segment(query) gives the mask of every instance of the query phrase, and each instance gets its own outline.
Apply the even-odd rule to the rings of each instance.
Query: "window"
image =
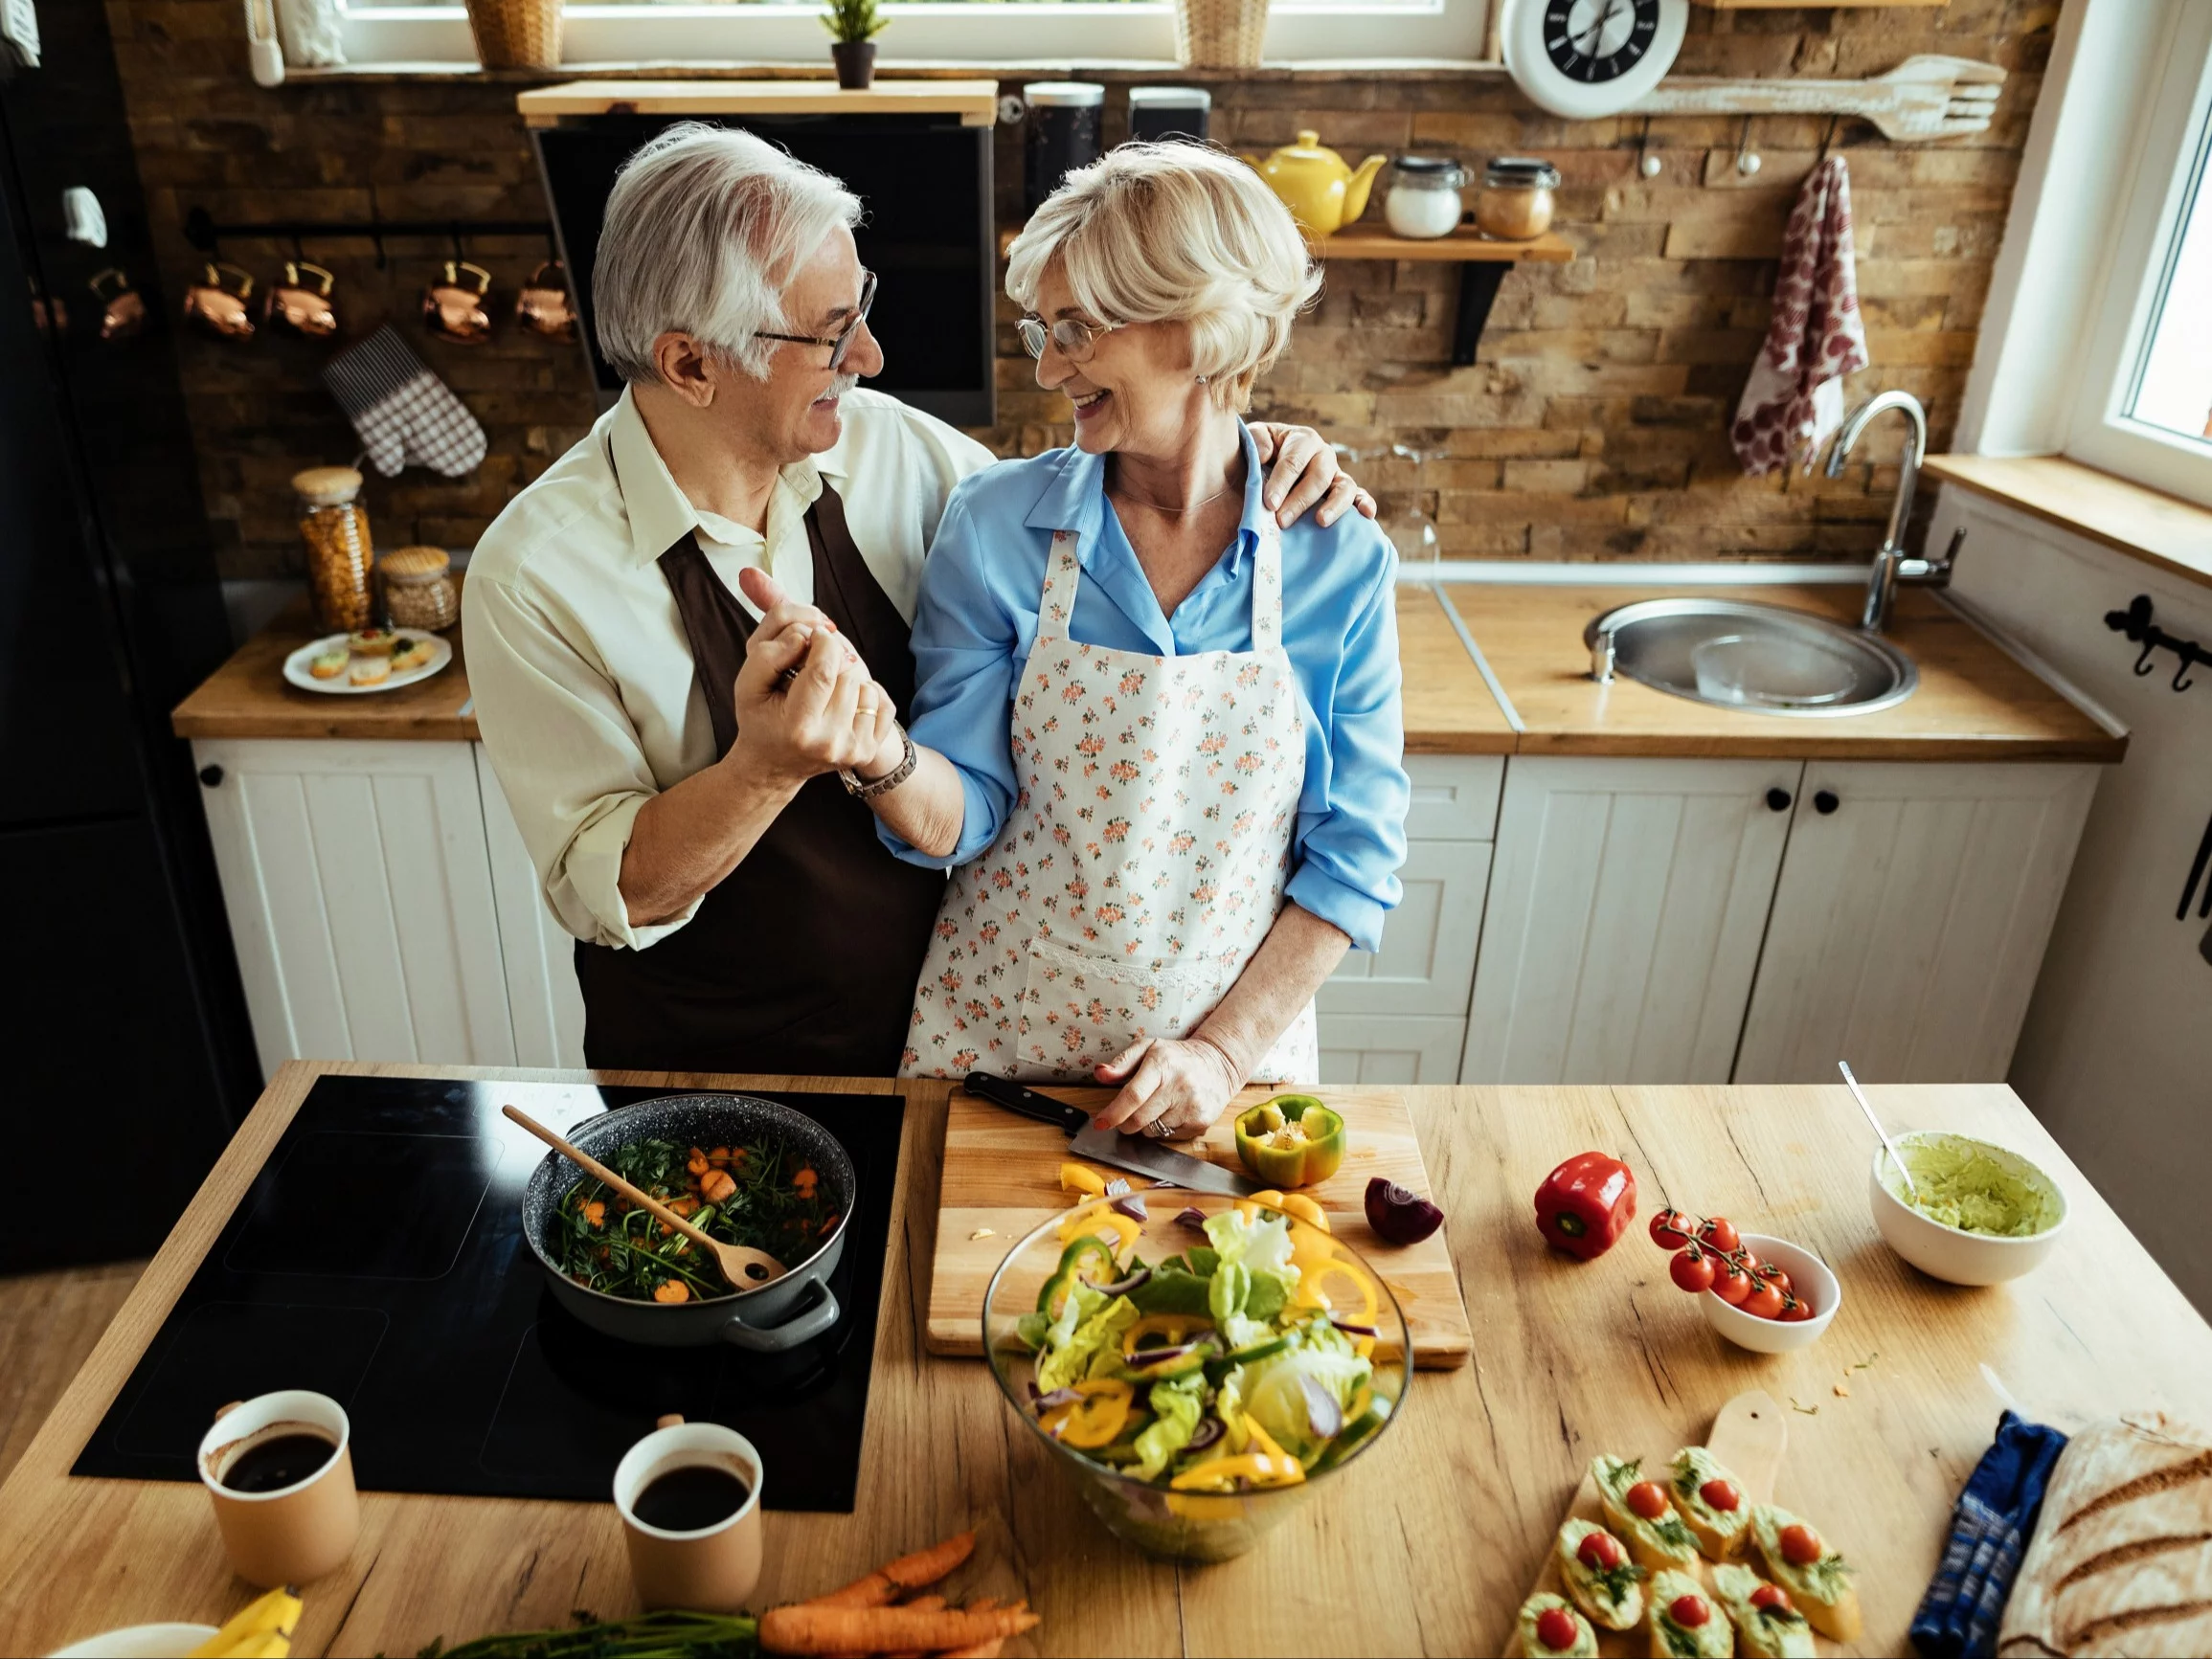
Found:
[[[880,42],[887,58],[973,64],[1005,61],[1072,65],[1136,60],[1160,62],[1169,77],[1175,53],[1173,8],[1166,0],[887,0],[883,9],[892,25]],[[819,0],[568,0],[563,57],[577,65],[700,60],[827,63]],[[1359,59],[1400,57],[1475,61],[1487,56],[1493,0],[1273,0],[1266,48],[1270,61],[1324,61],[1340,67]],[[345,0],[345,48],[352,62],[466,63],[475,55],[460,0],[426,5],[403,0]]]
[[[2212,5],[2189,4],[2176,8],[2170,55],[2155,99],[2142,118],[2140,149],[2088,347],[2065,449],[2076,460],[2212,505]]]

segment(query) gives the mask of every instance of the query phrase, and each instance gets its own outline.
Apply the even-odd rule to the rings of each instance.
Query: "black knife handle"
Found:
[[[1009,1079],[983,1072],[970,1072],[963,1084],[969,1093],[1020,1114],[1052,1124],[1071,1133],[1083,1128],[1091,1116],[1087,1110],[1057,1101]]]

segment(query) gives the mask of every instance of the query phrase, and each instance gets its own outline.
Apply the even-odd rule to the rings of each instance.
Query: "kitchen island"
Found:
[[[1328,1088],[1357,1132],[1362,1100],[1402,1098],[1417,1128],[1476,1337],[1470,1365],[1414,1376],[1402,1422],[1250,1555],[1221,1566],[1181,1568],[1141,1558],[1108,1536],[1006,1407],[980,1361],[927,1356],[922,1337],[949,1085],[821,1079],[704,1079],[608,1073],[603,1083],[905,1094],[906,1114],[857,1506],[852,1515],[773,1513],[758,1604],[820,1592],[899,1552],[973,1525],[979,1548],[952,1586],[962,1596],[1027,1597],[1044,1617],[1036,1650],[1080,1654],[1496,1652],[1590,1456],[1601,1451],[1655,1457],[1698,1439],[1727,1397],[1760,1387],[1792,1408],[1776,1499],[1813,1519],[1858,1566],[1867,1629],[1855,1652],[1897,1653],[1965,1474],[1988,1444],[1998,1409],[1985,1364],[2035,1413],[2064,1424],[2137,1406],[2212,1420],[2212,1333],[2006,1087],[1894,1086],[1871,1091],[1886,1123],[1976,1133],[2019,1148],[2063,1182],[2073,1207],[2067,1234],[2044,1267],[2012,1287],[1965,1291],[1921,1278],[1879,1243],[1866,1205],[1866,1126],[1840,1087]],[[196,1485],[73,1479],[69,1468],[318,1077],[327,1074],[592,1082],[591,1074],[292,1063],[282,1069],[0,1494],[0,1652],[41,1652],[102,1629],[155,1620],[220,1620],[249,1596],[225,1566],[204,1492]],[[307,1591],[296,1652],[412,1654],[431,1641],[562,1624],[576,1607],[612,1616],[632,1605],[619,1524],[610,1506],[370,1493],[353,1558]],[[1666,1202],[1801,1242],[1836,1267],[1845,1302],[1822,1341],[1801,1354],[1765,1359],[1724,1345],[1668,1276],[1640,1222]],[[1593,1145],[1625,1156],[1640,1179],[1639,1222],[1610,1254],[1585,1265],[1547,1253],[1530,1224],[1529,1193],[1560,1157]]]

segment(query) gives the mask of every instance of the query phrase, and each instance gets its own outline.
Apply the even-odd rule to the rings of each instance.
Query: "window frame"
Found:
[[[2133,177],[2129,180],[2101,289],[2089,312],[2090,327],[2065,429],[2065,453],[2077,461],[2203,504],[2212,505],[2212,444],[2138,420],[2128,414],[2170,266],[2178,247],[2195,188],[2195,212],[2212,213],[2212,177],[2199,183],[2198,163],[2212,117],[2212,4],[2176,7],[2162,72],[2136,134]]]
[[[1050,76],[1050,66],[1159,64],[1163,78],[1189,75],[1175,67],[1173,5],[1160,0],[889,0],[883,8],[892,26],[881,44],[899,60],[926,64],[1005,65],[1009,72]],[[817,0],[717,0],[666,3],[654,0],[571,0],[565,9],[564,59],[577,66],[693,62],[826,65],[828,56]],[[1265,47],[1269,65],[1314,64],[1347,72],[1394,60],[1496,66],[1490,54],[1497,0],[1273,0]],[[380,4],[353,0],[342,13],[345,47],[350,62],[437,71],[474,66],[475,55],[463,7],[459,3]],[[1360,59],[1343,57],[1344,23],[1357,19]]]

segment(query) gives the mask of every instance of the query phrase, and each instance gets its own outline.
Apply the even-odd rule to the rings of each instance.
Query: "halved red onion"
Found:
[[[1148,1210],[1142,1195],[1128,1193],[1115,1199],[1109,1207],[1115,1212],[1140,1222],[1148,1221]]]
[[[1371,1177],[1365,1194],[1365,1212],[1374,1231],[1390,1244],[1406,1245],[1422,1241],[1435,1232],[1444,1219],[1442,1211],[1435,1204],[1402,1186],[1379,1177]]]
[[[1193,1206],[1186,1206],[1174,1218],[1177,1224],[1187,1226],[1203,1231],[1207,1218],[1204,1212]]]
[[[1154,1270],[1147,1266],[1118,1281],[1095,1287],[1100,1293],[1110,1297],[1125,1294],[1148,1282]]]
[[[1309,1428],[1316,1438],[1326,1440],[1335,1436],[1343,1427],[1343,1410],[1335,1397],[1311,1377],[1300,1375],[1299,1382],[1307,1409]]]

